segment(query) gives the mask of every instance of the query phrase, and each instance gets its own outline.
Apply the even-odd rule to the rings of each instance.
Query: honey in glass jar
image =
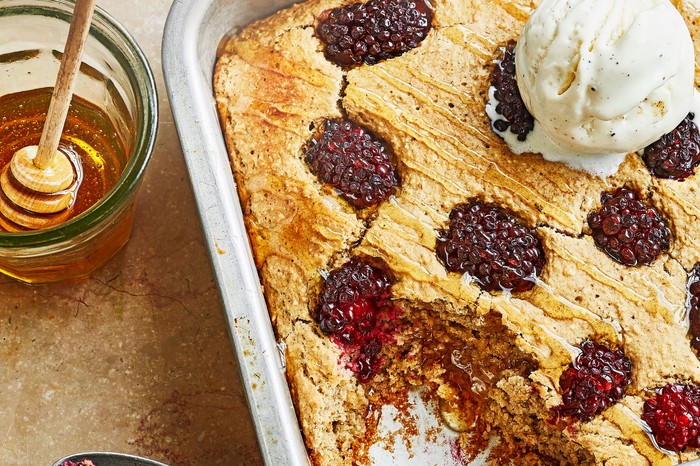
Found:
[[[58,149],[70,157],[82,180],[73,204],[58,224],[45,229],[28,231],[0,219],[0,273],[28,283],[43,283],[73,280],[86,277],[117,253],[129,240],[134,216],[134,201],[155,144],[158,112],[155,82],[147,60],[129,33],[104,11],[96,7],[78,75],[70,110]],[[4,168],[16,150],[38,144],[55,82],[74,6],[70,0],[5,0],[0,3],[0,169]]]
[[[75,168],[78,187],[74,194],[72,203],[66,211],[59,213],[63,222],[79,215],[103,198],[117,183],[126,164],[125,142],[120,138],[108,115],[96,106],[77,96],[73,99],[58,149],[68,156]],[[15,152],[25,147],[38,145],[51,96],[51,88],[46,88],[21,92],[0,97],[0,167],[1,171],[10,161]],[[15,232],[28,230],[3,217],[0,212],[0,230]]]

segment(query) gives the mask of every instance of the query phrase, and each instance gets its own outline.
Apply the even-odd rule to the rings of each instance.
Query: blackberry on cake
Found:
[[[687,296],[686,300],[689,323],[690,345],[698,352],[700,352],[700,264],[697,263],[689,275],[687,286]]]
[[[378,204],[394,194],[399,183],[399,177],[393,157],[386,145],[364,127],[347,120],[326,120],[321,135],[311,140],[306,155],[306,161],[313,172],[323,181],[334,187],[352,205],[361,209]]]
[[[495,110],[500,117],[493,122],[494,128],[501,133],[508,130],[517,136],[519,141],[525,141],[528,135],[534,126],[534,119],[526,107],[523,101],[517,85],[515,63],[515,42],[511,42],[502,48],[503,56],[495,64],[490,77],[490,82],[494,89],[494,96],[498,103]]]
[[[631,380],[631,362],[626,356],[622,349],[613,350],[604,344],[587,340],[582,343],[580,347],[581,354],[577,355],[572,365],[563,372],[559,382],[562,393],[563,402],[552,409],[555,416],[555,424],[561,418],[572,420],[588,421],[622,398]]]
[[[673,131],[664,135],[657,141],[645,148],[643,152],[643,159],[647,167],[653,175],[657,177],[681,181],[694,174],[696,168],[700,162],[700,134],[694,121],[695,115],[691,111]]]
[[[700,388],[694,385],[676,383],[666,385],[653,396],[644,403],[642,418],[648,425],[657,444],[662,448],[669,450],[682,451],[688,448],[695,448],[700,447]]]
[[[515,220],[512,216],[495,207],[477,202],[456,206],[450,214],[449,230],[440,230],[436,251],[438,256],[448,270],[469,275],[484,289],[490,291],[526,291],[532,288],[545,263],[545,254],[538,238],[528,229]]]
[[[426,37],[430,29],[433,15],[431,6],[428,0],[372,0],[367,3],[357,3],[325,12],[321,16],[316,32],[326,47],[326,55],[332,61],[342,66],[347,66],[361,63],[372,65],[380,61],[397,57],[419,45]]]
[[[380,371],[382,362],[380,355],[382,345],[394,342],[394,335],[397,331],[396,320],[401,314],[401,310],[391,302],[391,277],[386,271],[358,258],[353,258],[349,262],[330,272],[323,284],[316,311],[320,329],[334,340],[347,354],[349,358],[348,366],[356,374],[361,382],[368,382]]]
[[[671,232],[667,222],[656,209],[642,200],[636,192],[624,186],[613,193],[602,193],[601,198],[601,209],[588,215],[588,224],[591,229],[596,245],[602,249],[613,259],[628,266],[635,266],[640,264],[649,265],[664,251],[668,250],[670,244]]]

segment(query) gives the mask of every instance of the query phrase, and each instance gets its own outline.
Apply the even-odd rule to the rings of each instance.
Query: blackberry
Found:
[[[449,230],[438,231],[437,255],[449,271],[470,274],[483,289],[490,291],[502,290],[523,291],[529,290],[534,286],[535,278],[541,271],[545,263],[545,256],[539,239],[525,227],[517,222],[514,218],[495,207],[478,203],[466,204],[456,206],[450,214]]]
[[[667,384],[653,397],[644,403],[642,418],[649,426],[656,441],[659,446],[668,450],[681,451],[688,447],[696,448],[700,446],[700,388],[694,385],[678,384]]]
[[[349,357],[349,368],[356,373],[360,381],[365,383],[371,380],[381,368],[381,359],[379,354],[384,343],[394,343],[395,321],[401,312],[391,301],[391,278],[387,272],[360,259],[355,258],[330,273],[323,285],[316,310],[319,326],[323,333],[330,336],[344,351]]]
[[[652,174],[657,177],[682,181],[693,174],[695,169],[700,163],[700,134],[696,125],[693,121],[695,115],[691,112],[686,117],[673,131],[664,135],[658,140],[644,149],[643,160]]]
[[[322,135],[310,142],[306,155],[306,161],[312,171],[323,181],[330,184],[351,204],[360,209],[375,205],[394,194],[399,183],[398,173],[393,158],[383,143],[366,129],[350,121],[326,120]]]
[[[502,49],[503,53],[501,60],[496,62],[490,77],[491,85],[494,89],[494,96],[498,103],[495,110],[502,117],[492,122],[494,127],[498,132],[506,132],[509,128],[511,133],[516,134],[519,141],[525,141],[529,132],[533,130],[535,120],[526,107],[523,101],[517,85],[515,70],[515,42],[511,41]]]
[[[650,206],[640,199],[637,193],[628,188],[624,187],[613,193],[602,193],[601,198],[602,206],[600,210],[588,215],[588,224],[592,230],[595,243],[616,261],[628,266],[635,266],[639,264],[649,265],[657,258],[662,251],[668,250],[671,236],[671,232],[667,222],[654,207]]]
[[[689,319],[689,331],[691,338],[691,345],[700,355],[700,264],[696,264],[689,276],[687,287],[687,304]]]
[[[372,0],[365,4],[360,3],[333,9],[323,13],[315,32],[326,46],[326,55],[329,60],[341,66],[348,66],[360,63],[372,65],[380,61],[396,57],[418,46],[426,37],[431,26],[433,13],[430,3],[426,0]]]
[[[581,353],[576,358],[570,367],[565,370],[560,378],[563,403],[552,408],[557,420],[563,417],[575,420],[588,421],[623,397],[626,389],[630,382],[631,372],[631,362],[625,355],[623,350],[612,350],[603,344],[597,344],[587,339],[581,345]]]

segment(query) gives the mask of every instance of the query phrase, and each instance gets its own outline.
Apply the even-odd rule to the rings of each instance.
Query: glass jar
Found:
[[[74,94],[98,107],[108,115],[126,154],[125,167],[115,187],[93,206],[78,216],[53,228],[31,232],[11,233],[0,232],[0,272],[27,283],[45,283],[83,278],[102,265],[122,248],[130,237],[134,215],[134,200],[153,150],[156,137],[158,113],[155,81],[146,59],[134,40],[126,30],[100,8],[96,8]],[[0,4],[0,96],[54,86],[74,6],[71,0],[3,0]]]

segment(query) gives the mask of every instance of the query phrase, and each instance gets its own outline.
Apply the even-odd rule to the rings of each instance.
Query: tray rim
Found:
[[[243,215],[219,121],[210,77],[218,44],[230,30],[221,27],[222,11],[233,14],[236,10],[216,8],[225,3],[236,5],[257,2],[248,0],[174,0],[165,23],[162,47],[162,64],[167,92],[185,160],[207,247],[217,283],[248,404],[263,459],[268,466],[287,465],[301,466],[310,464],[284,371],[284,362],[273,331],[245,227]],[[200,55],[202,41],[214,41],[211,54],[203,59]],[[216,9],[220,28],[210,23]],[[296,2],[287,0],[287,6]]]

